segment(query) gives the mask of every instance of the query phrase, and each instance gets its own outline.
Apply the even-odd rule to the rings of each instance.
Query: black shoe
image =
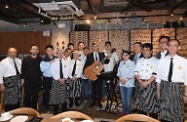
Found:
[[[76,107],[79,107],[80,106],[79,102],[79,98],[75,98],[75,103]]]
[[[102,108],[102,104],[100,102],[98,105],[99,108]]]
[[[93,101],[89,106],[90,107],[94,107],[96,105]]]

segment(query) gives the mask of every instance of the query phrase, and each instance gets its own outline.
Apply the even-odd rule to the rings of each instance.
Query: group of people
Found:
[[[49,111],[51,106],[53,107],[54,116],[59,113],[59,108],[61,105],[61,112],[65,111],[74,106],[78,107],[84,104],[86,97],[90,107],[97,106],[99,111],[103,108],[101,100],[106,90],[101,87],[105,85],[106,81],[99,77],[96,80],[92,81],[84,75],[84,70],[95,62],[103,62],[104,68],[101,72],[113,71],[114,65],[118,66],[116,77],[117,76],[119,80],[119,85],[122,103],[122,110],[121,114],[124,115],[132,113],[131,107],[132,105],[132,98],[134,98],[134,111],[147,115],[147,112],[153,118],[158,119],[158,115],[160,112],[160,120],[168,122],[182,122],[184,119],[184,103],[187,102],[187,60],[179,55],[177,52],[180,46],[180,42],[176,39],[172,40],[167,36],[161,36],[159,40],[161,50],[154,58],[152,55],[153,46],[149,43],[142,44],[141,42],[135,42],[133,46],[133,55],[128,50],[124,50],[123,49],[120,62],[116,52],[112,50],[112,45],[110,41],[105,42],[105,52],[99,52],[99,44],[94,42],[91,46],[93,51],[90,51],[88,47],[85,47],[83,42],[78,42],[78,50],[74,50],[74,44],[69,43],[66,50],[58,49],[55,56],[54,50],[52,45],[46,45],[46,54],[44,58],[39,57],[39,46],[33,45],[30,50],[30,55],[21,61],[17,56],[17,50],[14,48],[9,48],[7,58],[3,59],[0,64],[0,89],[4,94],[5,112],[19,107],[23,97],[24,106],[37,109],[38,94],[42,86],[43,86],[45,92],[43,97],[43,101],[47,111]],[[22,93],[22,85],[24,89],[24,96]],[[185,86],[183,91],[183,85]]]

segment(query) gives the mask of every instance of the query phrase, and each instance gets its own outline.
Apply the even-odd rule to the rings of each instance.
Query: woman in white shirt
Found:
[[[81,80],[80,78],[82,74],[83,70],[83,65],[81,61],[79,59],[80,53],[78,51],[74,51],[73,54],[74,57],[73,58],[70,62],[69,80],[68,82],[69,84],[69,89],[68,93],[69,92],[68,94],[70,103],[69,102],[69,107],[72,107],[73,105],[73,99],[75,102],[75,106],[78,107],[79,107],[79,101],[81,90]]]
[[[135,66],[134,62],[129,59],[130,55],[130,52],[128,51],[123,51],[122,54],[122,60],[119,65],[118,70],[117,76],[119,77],[120,83],[119,81],[120,89],[121,96],[122,102],[122,110],[121,114],[123,115],[132,113],[131,112],[132,96],[134,88],[134,80],[135,82],[134,74],[133,74]]]

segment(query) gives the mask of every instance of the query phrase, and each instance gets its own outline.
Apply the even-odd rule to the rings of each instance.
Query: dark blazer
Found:
[[[133,61],[135,56],[135,54],[133,55],[131,55],[129,59]],[[139,57],[139,59],[143,57],[143,56],[142,52]]]
[[[93,52],[88,55],[87,56],[86,63],[85,61],[84,69],[88,66],[93,64],[94,62],[94,56]],[[98,52],[99,58],[100,63],[105,57],[104,53]],[[109,62],[109,59],[107,59],[103,62],[106,64],[110,63]]]
[[[159,59],[161,58],[161,51],[156,54],[156,58]],[[165,55],[166,56],[170,53],[167,51]]]

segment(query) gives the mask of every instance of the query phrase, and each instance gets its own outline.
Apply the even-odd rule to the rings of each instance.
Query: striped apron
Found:
[[[66,83],[68,84],[68,96],[69,98],[73,98],[80,97],[81,91],[81,79],[79,78],[75,80],[68,79]]]
[[[21,83],[22,79],[21,80],[20,75],[15,75],[17,76],[4,77],[3,79],[4,85],[5,87],[3,101],[4,99],[4,104],[9,105],[14,105],[20,103],[21,103],[22,99],[22,87]]]
[[[157,101],[156,94],[156,82],[154,81],[151,83],[145,88],[142,87],[138,82],[139,81],[136,81],[135,86],[135,108],[141,111],[153,113],[158,113],[160,109],[158,99]],[[144,82],[146,82],[145,80]]]
[[[52,105],[57,105],[62,104],[66,101],[67,97],[67,87],[66,83],[62,85],[58,80],[53,80],[52,85],[52,87],[50,93],[50,99],[49,104]]]
[[[165,120],[173,122],[183,122],[184,120],[184,109],[183,90],[181,86],[184,83],[179,83],[169,82],[162,80],[160,86],[160,108],[161,106],[160,118],[163,120]]]

